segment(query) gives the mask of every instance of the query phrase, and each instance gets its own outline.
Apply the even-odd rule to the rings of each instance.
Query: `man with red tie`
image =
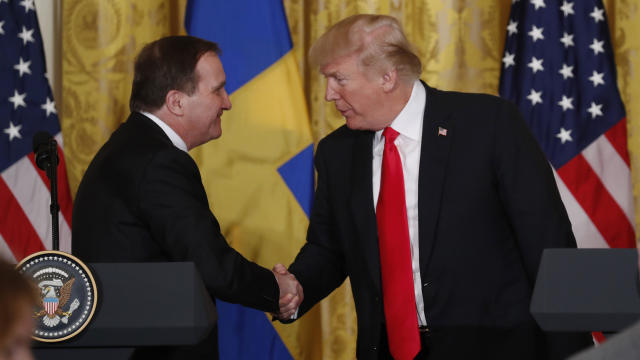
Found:
[[[310,51],[310,59],[327,79],[326,101],[332,101],[347,123],[318,143],[315,161],[318,176],[314,207],[310,219],[307,241],[289,269],[301,283],[306,297],[298,310],[297,319],[349,277],[358,317],[357,357],[364,359],[533,359],[562,358],[590,344],[589,334],[543,334],[530,315],[529,304],[543,248],[577,247],[549,165],[514,105],[494,96],[440,91],[420,82],[421,62],[413,52],[396,18],[378,15],[356,15],[340,21],[319,38]],[[280,265],[275,270],[286,272]]]

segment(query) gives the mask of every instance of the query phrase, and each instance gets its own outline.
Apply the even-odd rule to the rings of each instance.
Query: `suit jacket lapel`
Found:
[[[439,104],[440,93],[423,83],[427,91],[427,100],[424,117],[419,175],[418,207],[419,212],[420,260],[421,273],[425,274],[427,265],[431,257],[435,240],[435,234],[438,218],[451,142],[455,134],[452,123],[447,121],[449,116],[448,108]],[[351,187],[351,209],[369,273],[376,290],[381,293],[380,259],[375,212],[373,205],[372,172],[372,151],[374,132],[361,132],[354,144],[353,159],[354,169]],[[446,135],[439,134],[439,128],[446,129]]]
[[[379,245],[378,244],[376,219],[373,204],[372,175],[372,162],[373,156],[372,151],[374,132],[361,132],[358,136],[354,143],[353,156],[353,161],[354,167],[351,187],[351,210],[358,234],[358,238],[361,243],[368,269],[367,273],[371,275],[375,288],[380,293],[381,291]]]
[[[447,165],[452,141],[455,136],[454,124],[448,120],[450,114],[448,108],[442,104],[441,93],[429,87],[423,83],[427,91],[425,111],[423,119],[423,127],[419,173],[418,207],[420,248],[420,266],[422,274],[426,274],[426,269],[431,258],[436,239],[436,231]]]

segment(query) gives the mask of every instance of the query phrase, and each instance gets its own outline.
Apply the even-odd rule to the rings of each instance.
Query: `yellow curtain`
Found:
[[[442,89],[481,92],[497,94],[499,75],[510,1],[438,0],[284,0],[294,45],[294,50],[303,81],[315,142],[341,125],[343,121],[332,105],[324,102],[324,80],[307,63],[306,55],[312,42],[330,26],[344,17],[358,13],[390,14],[401,20],[424,65],[422,78],[431,85]],[[74,195],[82,175],[95,153],[117,126],[126,119],[134,56],[145,43],[166,35],[184,33],[182,26],[186,0],[64,0],[63,5],[63,98],[60,112],[70,183]],[[640,103],[632,100],[640,98],[640,37],[632,35],[640,33],[640,7],[634,0],[605,0],[618,72],[618,83],[627,111],[634,194],[640,189],[640,131]],[[295,347],[305,345],[286,342],[292,352],[305,359],[354,359],[356,333],[355,312],[348,282],[322,302],[318,325],[322,335],[311,347],[318,350],[307,352]],[[636,195],[636,229],[640,229],[640,204]]]
[[[617,70],[618,85],[627,113],[628,138],[631,163],[631,169],[635,208],[636,230],[636,240],[640,235],[640,198],[639,194],[640,188],[640,60],[638,54],[640,50],[640,38],[636,35],[640,33],[640,6],[636,0],[604,0],[607,12]]]

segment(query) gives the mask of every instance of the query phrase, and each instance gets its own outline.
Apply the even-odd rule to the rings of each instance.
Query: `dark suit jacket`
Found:
[[[193,261],[197,268],[211,296],[230,302],[238,303],[265,311],[275,312],[278,308],[279,288],[272,272],[247,260],[228,245],[220,231],[220,226],[210,209],[197,165],[189,155],[175,147],[161,129],[151,120],[139,113],[132,113],[127,121],[116,130],[93,159],[82,180],[76,196],[73,213],[73,253],[86,262],[142,262]],[[201,345],[184,349],[156,349],[161,358],[218,358],[215,330]]]
[[[561,357],[589,344],[590,338],[585,334],[562,335],[542,334],[529,314],[529,304],[542,250],[548,248],[576,246],[570,223],[556,187],[550,166],[515,107],[502,99],[488,95],[442,92],[425,85],[427,92],[419,173],[419,257],[426,318],[431,331],[430,359],[503,358],[511,359]],[[315,160],[318,182],[306,243],[289,269],[303,285],[305,297],[300,310],[300,316],[341,284],[346,277],[350,278],[358,319],[357,354],[359,358],[374,359],[380,356],[378,350],[384,323],[378,241],[372,189],[372,143],[375,132],[351,130],[344,126],[324,138],[318,145]],[[438,136],[438,127],[448,129],[446,136]]]

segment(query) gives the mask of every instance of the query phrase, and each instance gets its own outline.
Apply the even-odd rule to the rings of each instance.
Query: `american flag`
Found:
[[[32,136],[39,131],[46,131],[54,135],[59,144],[60,164],[58,168],[59,200],[61,209],[59,225],[60,233],[60,250],[71,252],[71,216],[72,206],[62,148],[62,140],[57,112],[46,73],[42,41],[33,0],[0,0],[0,216],[0,256],[11,261],[18,261],[30,254],[51,247],[51,227],[49,182],[45,173],[36,167],[32,150]]]
[[[616,70],[604,6],[601,0],[514,0],[511,9],[501,73],[500,94],[517,104],[555,171],[556,179],[563,201],[568,212],[579,247],[635,247],[633,198],[627,142],[626,115],[616,83]]]

